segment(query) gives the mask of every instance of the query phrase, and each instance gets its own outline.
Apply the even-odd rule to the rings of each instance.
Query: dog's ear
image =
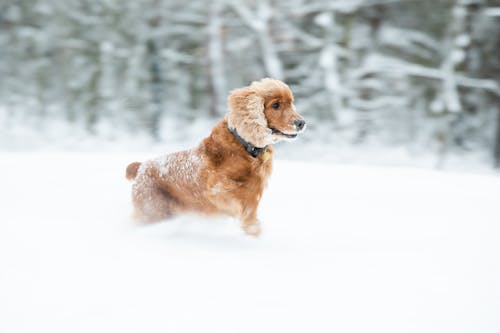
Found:
[[[240,136],[242,136],[245,140],[258,147],[263,147],[271,143],[272,131],[268,128],[268,124],[264,112],[264,99],[254,90],[248,87],[246,88],[242,88],[232,91],[228,98],[228,107],[229,111],[226,117],[226,119],[230,128],[235,128]]]

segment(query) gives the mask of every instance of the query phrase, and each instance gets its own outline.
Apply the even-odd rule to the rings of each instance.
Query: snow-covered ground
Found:
[[[187,216],[150,226],[136,226],[130,220],[130,185],[124,178],[125,165],[141,156],[137,154],[55,153],[0,153],[0,333],[33,332],[314,332],[453,332],[500,332],[500,177],[492,175],[469,175],[412,169],[278,161],[261,206],[260,217],[265,231],[259,240],[244,236],[235,220],[224,218],[205,219],[195,216]]]

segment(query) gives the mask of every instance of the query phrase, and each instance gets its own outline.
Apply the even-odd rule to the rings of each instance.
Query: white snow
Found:
[[[465,60],[466,55],[463,49],[454,49],[451,53],[450,55],[452,63],[455,65],[457,65],[461,63]]]
[[[176,173],[184,179],[192,179],[197,173],[202,162],[202,160],[199,155],[196,149],[191,149],[172,154],[164,154],[161,156],[157,157],[152,161],[156,164],[160,171],[161,175],[166,176],[172,173]]]
[[[224,218],[205,219],[195,216],[184,216],[171,221],[148,226],[136,226],[130,220],[130,183],[124,179],[125,166],[130,162],[151,157],[139,154],[98,153],[0,153],[0,332],[287,332],[482,332],[500,332],[500,177],[491,175],[469,175],[404,168],[368,167],[346,165],[276,161],[270,184],[262,199],[260,215],[264,234],[258,239],[244,236],[235,220]]]
[[[464,33],[459,35],[455,38],[455,44],[460,47],[463,48],[464,48],[470,45],[471,41],[471,39],[469,35]]]
[[[500,7],[490,7],[483,10],[483,11],[486,16],[490,16],[495,17],[500,16]]]

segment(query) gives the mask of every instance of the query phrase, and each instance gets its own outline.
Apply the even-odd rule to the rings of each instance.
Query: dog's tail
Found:
[[[131,181],[134,180],[137,175],[138,170],[141,164],[140,162],[134,162],[130,164],[129,164],[126,169],[126,178]]]

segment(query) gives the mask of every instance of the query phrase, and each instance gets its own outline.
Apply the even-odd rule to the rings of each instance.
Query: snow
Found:
[[[197,173],[202,162],[202,158],[200,158],[199,153],[196,149],[193,149],[185,151],[179,152],[175,154],[171,154],[163,155],[154,159],[154,162],[157,166],[160,171],[160,175],[166,176],[173,173],[177,174],[181,176],[185,179],[191,179]]]
[[[146,154],[96,153],[41,153],[0,153],[0,203],[0,332],[335,332],[498,332],[500,328],[500,204],[500,177],[491,175],[470,175],[404,168],[373,167],[277,160],[269,186],[262,199],[260,215],[264,231],[260,239],[245,236],[234,219],[224,218],[207,219],[196,216],[183,216],[171,221],[147,226],[134,225],[130,220],[130,183],[123,178],[128,162],[153,157]]]
[[[463,48],[467,47],[470,45],[471,41],[471,39],[469,35],[464,33],[460,35],[455,38],[455,44],[460,47]]]
[[[500,7],[490,7],[483,10],[483,11],[486,16],[489,16],[496,17],[500,16]]]
[[[456,66],[464,61],[466,57],[464,50],[460,49],[455,49],[450,53],[452,63]]]
[[[319,14],[314,17],[314,22],[318,25],[323,26],[321,27],[327,28],[329,27],[334,23],[333,20],[332,14],[329,12],[324,12]]]

